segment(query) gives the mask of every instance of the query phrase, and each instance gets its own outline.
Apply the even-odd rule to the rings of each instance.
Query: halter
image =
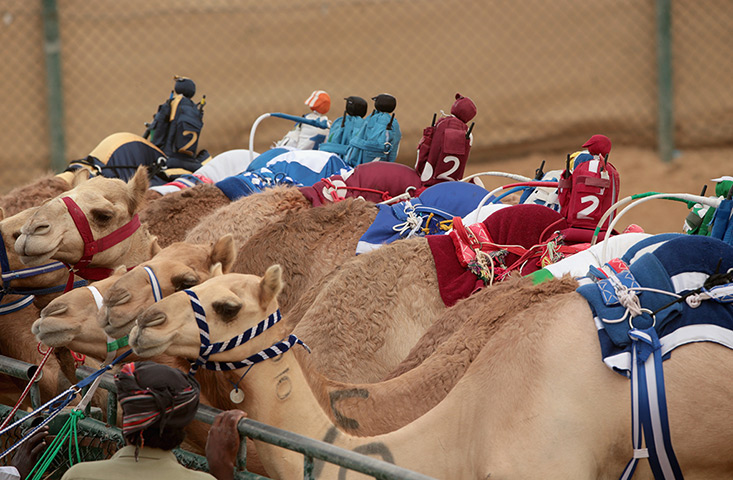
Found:
[[[143,269],[147,274],[149,278],[151,286],[154,299],[156,303],[162,299],[162,293],[161,289],[160,284],[153,270],[148,266],[144,266]]]
[[[69,277],[65,291],[69,291],[73,286],[74,273],[87,280],[99,280],[109,277],[114,270],[102,267],[89,267],[95,254],[106,250],[131,236],[142,225],[137,214],[126,224],[102,238],[95,240],[87,219],[81,208],[69,197],[62,197],[61,199],[67,207],[70,215],[84,243],[83,257],[74,265],[64,264],[69,270]]]
[[[200,344],[199,357],[191,365],[189,375],[194,375],[200,366],[210,370],[225,371],[238,369],[256,364],[284,353],[297,344],[301,345],[310,353],[310,348],[296,336],[292,334],[287,338],[240,361],[232,362],[207,361],[209,357],[214,354],[234,349],[262,333],[280,321],[282,317],[279,309],[265,319],[241,334],[224,342],[210,343],[209,329],[205,316],[205,312],[196,294],[191,290],[183,290],[188,295],[198,325],[201,345]]]
[[[18,311],[33,303],[34,295],[40,295],[58,292],[64,289],[66,285],[44,288],[12,288],[10,284],[12,280],[24,279],[58,270],[65,267],[61,262],[54,262],[36,267],[32,267],[14,270],[10,269],[6,248],[2,235],[0,235],[0,301],[7,295],[23,295],[23,297],[9,303],[0,305],[0,316]]]

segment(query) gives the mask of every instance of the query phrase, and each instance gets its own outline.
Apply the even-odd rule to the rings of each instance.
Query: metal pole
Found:
[[[48,111],[49,127],[50,166],[54,172],[63,171],[67,165],[65,151],[64,117],[61,60],[61,50],[57,4],[56,0],[42,0],[42,13],[44,37],[44,46],[46,69]]]
[[[671,26],[671,0],[656,0],[657,51],[658,95],[658,148],[661,159],[665,162],[671,162],[673,156],[674,146],[673,86],[672,77],[672,49]]]

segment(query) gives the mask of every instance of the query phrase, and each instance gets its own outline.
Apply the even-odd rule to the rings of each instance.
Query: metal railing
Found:
[[[239,435],[288,449],[304,455],[303,479],[310,480],[314,478],[314,460],[317,459],[382,480],[435,480],[430,477],[413,471],[320,441],[287,431],[250,419],[241,419],[238,425]],[[78,428],[82,435],[86,434],[115,443],[120,447],[125,443],[121,430],[116,426],[117,414],[117,392],[113,377],[109,372],[101,376],[100,387],[108,392],[107,405],[107,424],[95,418],[90,406],[85,409],[85,418],[79,421]],[[27,380],[34,373],[34,365],[0,355],[0,373]],[[189,468],[207,471],[208,467],[205,457],[177,448],[174,452],[182,464]],[[238,457],[238,470],[235,474],[235,478],[241,480],[267,480],[266,478],[246,470],[246,441],[241,441]],[[194,419],[211,425],[215,418],[221,411],[205,405],[200,405]],[[88,367],[81,367],[76,370],[76,377],[81,380],[96,371]],[[34,408],[41,404],[37,382],[31,393],[31,402]],[[0,419],[8,414],[11,408],[0,404]],[[27,412],[18,411],[15,419],[27,416]]]

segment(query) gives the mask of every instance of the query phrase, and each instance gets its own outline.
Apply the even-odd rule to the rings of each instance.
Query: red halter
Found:
[[[109,277],[114,270],[102,267],[88,267],[95,254],[106,250],[131,236],[142,225],[137,214],[126,224],[99,240],[95,240],[87,219],[81,208],[69,197],[62,197],[62,200],[66,205],[74,223],[80,234],[84,243],[84,250],[83,255],[79,261],[73,265],[65,264],[69,270],[70,275],[66,287],[65,292],[72,290],[74,274],[89,280],[100,280]]]

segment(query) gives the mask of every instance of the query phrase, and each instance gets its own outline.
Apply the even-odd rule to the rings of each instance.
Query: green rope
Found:
[[[69,417],[60,430],[51,444],[46,450],[26,478],[33,480],[40,480],[50,466],[55,457],[63,447],[67,440],[69,444],[69,460],[70,466],[81,462],[81,457],[78,442],[78,421],[85,416],[82,411],[74,409],[70,411]],[[76,454],[76,462],[74,461],[72,449],[74,449]]]

